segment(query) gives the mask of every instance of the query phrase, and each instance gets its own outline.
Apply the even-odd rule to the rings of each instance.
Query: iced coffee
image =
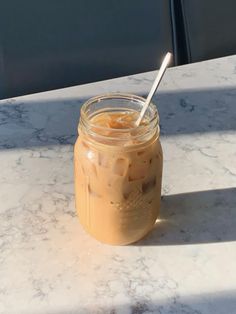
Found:
[[[88,233],[101,242],[117,245],[129,244],[142,238],[151,230],[158,216],[160,205],[162,170],[162,151],[159,139],[159,117],[155,106],[151,105],[140,125],[136,127],[135,123],[145,99],[131,95],[118,95],[99,96],[92,99],[82,106],[79,128],[79,136],[76,142],[74,152],[75,192],[76,206],[80,222]]]

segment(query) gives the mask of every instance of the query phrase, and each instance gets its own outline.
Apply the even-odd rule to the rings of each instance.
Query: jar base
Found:
[[[80,224],[83,228],[87,234],[88,234],[94,239],[103,244],[114,246],[122,246],[131,245],[140,241],[146,237],[153,229],[156,223],[156,220],[155,220],[148,230],[144,231],[141,236],[136,239],[124,241],[110,241],[106,239],[105,240],[100,238],[95,235],[88,229],[84,225],[80,223]]]

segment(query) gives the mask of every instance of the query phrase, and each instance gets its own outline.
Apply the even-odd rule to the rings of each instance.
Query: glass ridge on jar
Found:
[[[155,223],[159,213],[160,205],[163,159],[162,150],[159,138],[159,117],[156,107],[151,103],[145,114],[144,123],[137,127],[117,128],[104,127],[93,121],[110,114],[127,113],[127,116],[138,115],[145,101],[142,97],[126,94],[109,94],[91,98],[81,107],[81,115],[78,129],[79,135],[74,148],[75,203],[80,222],[86,231],[99,241],[115,245],[123,245],[138,241],[150,231]]]

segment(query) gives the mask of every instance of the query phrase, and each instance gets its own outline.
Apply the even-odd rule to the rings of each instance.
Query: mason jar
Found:
[[[99,241],[114,245],[123,245],[135,242],[142,238],[153,228],[159,213],[160,206],[163,160],[162,150],[159,138],[159,118],[156,106],[151,103],[146,112],[142,123],[137,127],[129,122],[140,113],[145,101],[142,97],[126,94],[109,94],[95,97],[90,99],[82,106],[78,130],[79,135],[74,148],[75,199],[78,216],[81,224],[87,232]],[[111,124],[111,117],[119,116],[129,123],[117,128],[118,118]]]

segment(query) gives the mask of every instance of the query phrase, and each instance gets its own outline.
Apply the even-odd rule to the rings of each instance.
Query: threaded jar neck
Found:
[[[144,144],[154,138],[159,138],[159,115],[156,107],[152,102],[149,106],[144,117],[144,122],[137,127],[135,126],[124,128],[112,128],[100,125],[93,122],[98,115],[109,114],[115,114],[124,113],[128,115],[138,116],[145,102],[145,99],[139,96],[128,94],[107,94],[94,97],[85,102],[82,107],[79,125],[78,129],[79,133],[86,136],[87,140],[104,145],[129,147]]]

